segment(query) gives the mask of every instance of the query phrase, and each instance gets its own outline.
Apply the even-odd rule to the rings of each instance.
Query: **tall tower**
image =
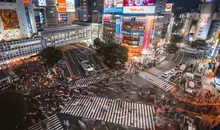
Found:
[[[212,1],[211,2],[207,2],[205,1],[202,6],[201,9],[200,17],[197,23],[196,31],[194,35],[194,39],[204,39],[204,41],[207,37],[211,24],[212,20],[212,16],[216,8],[216,3]]]

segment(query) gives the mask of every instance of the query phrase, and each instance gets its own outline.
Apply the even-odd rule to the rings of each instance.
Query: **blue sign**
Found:
[[[121,22],[119,17],[118,19],[117,17],[116,22],[116,34],[120,34],[120,22]]]
[[[32,27],[29,13],[28,9],[29,8],[25,6],[25,11],[27,19],[28,26],[30,33],[33,33],[33,31]]]
[[[103,12],[106,13],[122,13],[123,11],[123,9],[121,8],[104,8]]]
[[[210,48],[208,56],[211,57],[213,56],[215,49],[216,48]]]

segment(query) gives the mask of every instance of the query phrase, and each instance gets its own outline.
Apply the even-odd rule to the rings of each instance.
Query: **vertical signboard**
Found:
[[[145,31],[144,36],[143,51],[147,51],[149,49],[151,37],[152,30],[154,19],[154,17],[152,16],[147,16],[146,19]]]
[[[202,13],[200,16],[200,18],[198,22],[197,21],[196,33],[194,35],[196,40],[197,39],[206,39],[209,29],[211,25],[212,20],[211,19],[212,15],[211,13],[207,13],[206,15],[206,13]]]
[[[116,28],[116,34],[120,34],[120,21],[121,23],[120,18],[121,17],[117,18],[116,19],[116,25],[115,30]]]
[[[58,12],[67,12],[66,4],[66,0],[57,0],[58,4]]]
[[[171,3],[167,3],[166,6],[165,11],[168,12],[172,12],[172,10],[173,4]]]
[[[67,12],[75,12],[75,1],[73,0],[66,0],[66,6]]]
[[[29,13],[28,8],[29,7],[25,6],[25,11],[27,19],[28,26],[30,33],[33,33],[32,24],[31,26],[31,21]]]

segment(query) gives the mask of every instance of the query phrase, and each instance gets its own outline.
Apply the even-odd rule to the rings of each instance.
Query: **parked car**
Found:
[[[172,75],[169,80],[172,81],[174,81],[176,78],[176,76],[174,75]]]
[[[169,72],[165,72],[162,77],[165,78],[167,78],[169,76]]]
[[[178,70],[179,68],[178,64],[177,66],[175,66],[174,70]]]
[[[171,75],[175,73],[175,69],[171,69],[170,72]]]

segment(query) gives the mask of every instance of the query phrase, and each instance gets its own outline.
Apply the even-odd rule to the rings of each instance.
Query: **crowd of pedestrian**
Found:
[[[42,64],[39,60],[35,60],[37,61],[30,61],[26,64],[22,64],[13,68],[13,70],[17,75],[19,78],[19,80],[14,81],[6,87],[5,91],[17,91],[23,93],[25,96],[25,100],[27,100],[28,104],[28,111],[25,117],[24,116],[23,124],[18,127],[23,127],[27,128],[27,127],[36,123],[60,111],[71,97],[75,94],[80,92],[81,91],[75,89],[73,90],[71,85],[70,85],[64,80],[59,80],[59,79],[56,75],[56,73],[52,71],[48,71]]]

